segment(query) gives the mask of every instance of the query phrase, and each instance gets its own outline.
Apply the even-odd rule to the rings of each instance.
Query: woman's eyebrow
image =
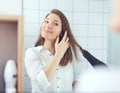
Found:
[[[61,21],[54,19],[56,20],[52,20],[55,22],[59,22]],[[45,20],[51,20],[49,18],[45,18]]]
[[[53,20],[56,22],[61,22],[58,20]]]

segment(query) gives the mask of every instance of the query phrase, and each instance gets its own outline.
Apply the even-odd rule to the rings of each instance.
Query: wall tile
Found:
[[[42,10],[50,10],[54,8],[56,8],[56,0],[40,0],[40,4],[39,9]]]
[[[87,38],[85,37],[75,37],[80,46],[85,49],[87,48]]]
[[[96,36],[100,37],[101,36],[102,38],[104,30],[103,27],[103,25],[89,25],[89,27],[88,36],[93,37],[91,36],[96,37],[94,36],[98,37]]]
[[[33,9],[38,10],[39,8],[39,0],[34,0],[34,3],[33,0],[23,0],[23,5],[24,7],[22,8],[26,9],[30,9],[35,10]]]
[[[103,42],[102,37],[98,38],[99,37],[89,37],[88,42],[88,48],[96,49],[96,50],[100,48],[102,48],[103,44]]]
[[[32,36],[37,36],[39,34],[40,26],[39,24],[34,24],[30,23],[32,24],[24,24],[24,35],[27,36],[25,35],[29,36],[27,35]]]
[[[24,10],[24,23],[38,23],[39,22],[38,18],[39,20],[39,14],[38,16],[39,12],[38,10]]]
[[[111,1],[112,1],[114,0],[104,0],[103,4],[104,6],[104,11],[103,9],[104,13],[110,13],[112,11],[111,7]],[[113,4],[113,2],[112,3]],[[113,6],[113,5],[112,5],[112,6]]]
[[[73,25],[73,30],[72,30],[74,35],[76,36],[80,36],[81,37],[82,36],[87,37],[88,33],[87,35],[88,31],[88,25]]]
[[[24,44],[25,48],[24,46],[25,50],[31,47],[34,47],[36,41],[38,37],[39,36],[34,37],[36,36],[25,36],[24,39]]]
[[[94,25],[99,24],[99,25],[104,23],[104,20],[103,13],[89,13],[89,24],[93,24]]]
[[[57,6],[56,7],[61,10],[72,11],[72,6],[73,0],[57,0]]]
[[[73,0],[73,11],[77,11],[81,12],[79,11],[84,12],[88,12],[89,7],[88,9],[89,5],[88,7],[88,0]]]
[[[104,30],[103,37],[104,35],[107,39],[108,37],[109,29],[110,29],[108,25],[104,25]]]
[[[104,5],[103,2],[105,1],[101,0],[89,0],[89,12],[97,12],[95,13],[100,12],[104,13],[103,12]]]
[[[104,24],[107,25],[109,24],[109,22],[111,15],[108,13],[104,13]]]
[[[73,23],[76,24],[88,24],[88,13],[75,12],[73,12]]]

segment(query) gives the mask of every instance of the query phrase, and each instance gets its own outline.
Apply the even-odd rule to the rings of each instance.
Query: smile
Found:
[[[52,31],[48,30],[43,30],[47,33],[52,33]]]

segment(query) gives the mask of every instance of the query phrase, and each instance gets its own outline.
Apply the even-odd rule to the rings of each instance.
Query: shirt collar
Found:
[[[36,47],[38,51],[42,52],[41,51],[45,48],[41,45]]]

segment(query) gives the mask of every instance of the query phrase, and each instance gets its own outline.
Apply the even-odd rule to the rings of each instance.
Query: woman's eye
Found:
[[[57,26],[58,26],[58,23],[53,23]]]
[[[46,23],[49,23],[49,21],[47,20],[43,21]]]

